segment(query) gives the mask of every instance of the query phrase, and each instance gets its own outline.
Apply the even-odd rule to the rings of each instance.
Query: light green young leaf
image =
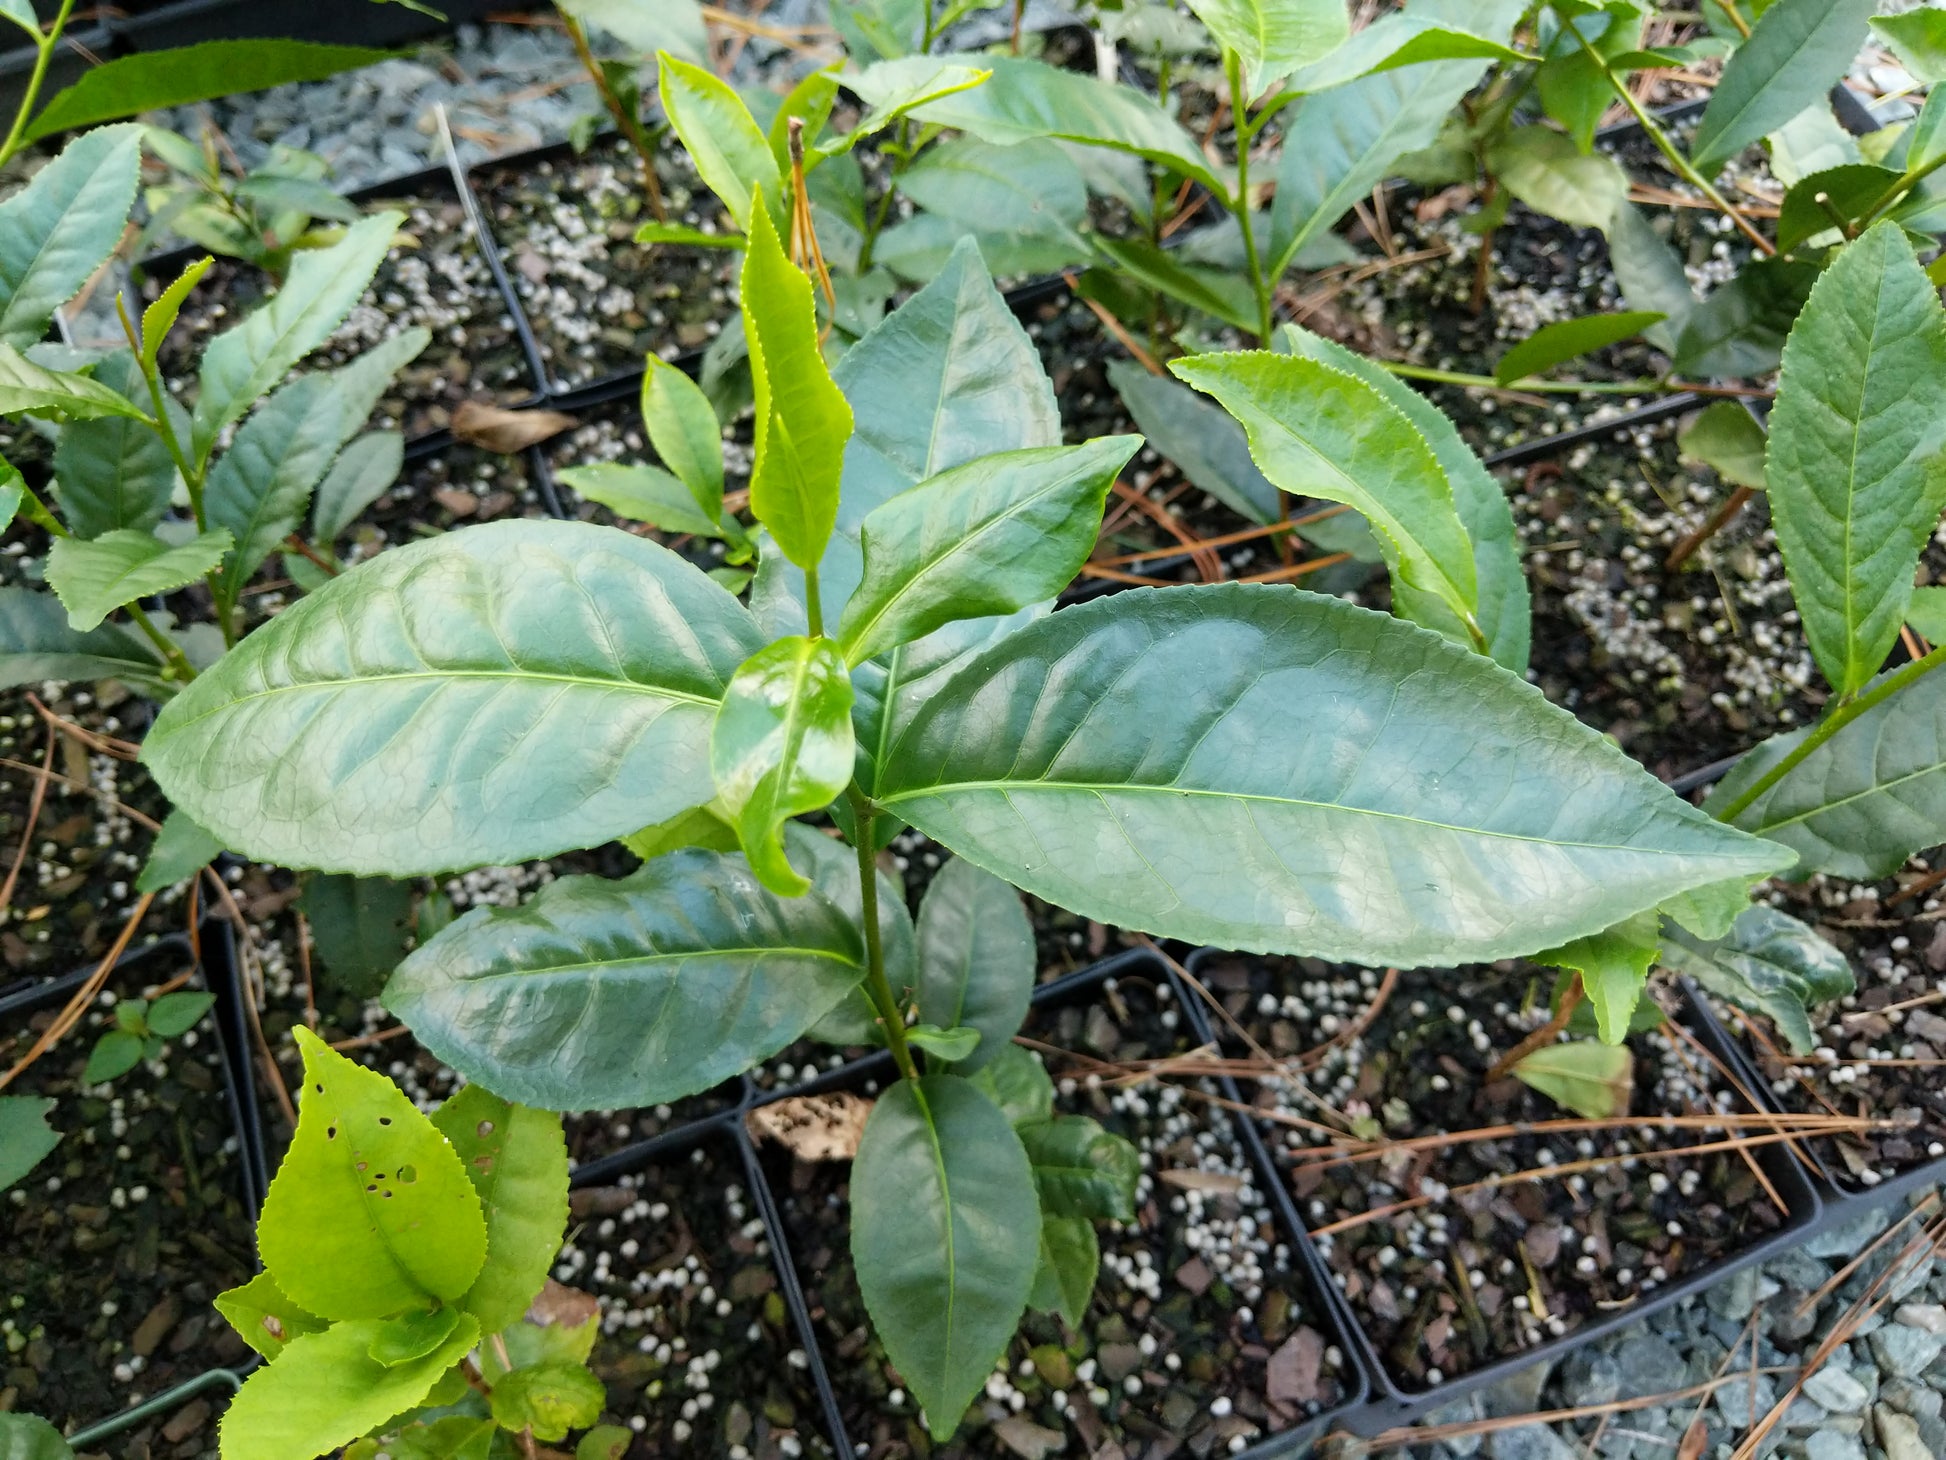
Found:
[[[153,696],[162,688],[160,663],[150,648],[131,631],[108,623],[84,634],[71,629],[66,611],[54,593],[15,587],[0,587],[0,666],[0,689],[49,679],[68,680],[118,679]]]
[[[378,430],[359,435],[343,447],[313,494],[311,510],[313,536],[318,543],[329,545],[368,507],[394,485],[403,467],[404,434],[395,430]]]
[[[442,1345],[420,1358],[389,1368],[370,1357],[370,1349],[384,1324],[376,1319],[339,1322],[323,1332],[297,1337],[268,1364],[251,1375],[223,1415],[219,1435],[221,1460],[314,1460],[423,1402],[440,1378],[480,1340],[478,1324],[465,1314]]]
[[[494,1334],[518,1322],[542,1290],[568,1224],[568,1155],[559,1116],[506,1101],[473,1083],[449,1098],[431,1118],[457,1151],[484,1212],[487,1233],[486,1260],[477,1278],[458,1305],[478,1318],[483,1333]]]
[[[850,783],[854,753],[851,680],[844,657],[831,640],[791,636],[770,644],[747,660],[733,676],[716,718],[711,741],[711,767],[718,800],[735,827],[752,868],[767,887],[784,897],[800,897],[811,885],[785,857],[781,833],[786,819],[827,807]]]
[[[1618,164],[1604,153],[1583,154],[1571,138],[1542,125],[1513,127],[1488,149],[1486,166],[1517,199],[1539,212],[1577,226],[1607,230],[1627,199],[1628,179]]]
[[[298,1337],[326,1330],[329,1322],[301,1308],[282,1291],[268,1271],[259,1273],[246,1284],[217,1295],[213,1305],[246,1344],[267,1359],[273,1359]]]
[[[1070,1327],[1080,1327],[1093,1292],[1099,1268],[1099,1242],[1092,1222],[1084,1218],[1043,1214],[1040,1236],[1039,1257],[1028,1307],[1060,1314]]]
[[[1809,644],[1835,693],[1856,693],[1877,671],[1898,634],[1920,552],[1937,525],[1946,497],[1946,313],[1899,226],[1883,221],[1846,248],[1817,282],[1785,346],[1779,394],[1771,416],[1767,478],[1771,514]]]
[[[1916,79],[1929,85],[1946,78],[1946,11],[1924,6],[1902,14],[1873,16],[1869,22],[1871,28]]]
[[[1765,138],[1771,170],[1779,183],[1788,188],[1816,172],[1840,165],[1864,161],[1857,140],[1841,126],[1828,102],[1814,102]]]
[[[1246,427],[1253,457],[1268,478],[1288,493],[1350,504],[1369,519],[1395,578],[1442,600],[1463,625],[1474,625],[1478,599],[1472,544],[1457,512],[1452,489],[1424,437],[1399,410],[1365,382],[1314,360],[1259,351],[1199,356],[1171,363],[1175,375],[1215,398]]]
[[[1191,483],[1254,523],[1266,525],[1277,520],[1282,510],[1277,490],[1254,464],[1242,426],[1219,407],[1174,380],[1153,374],[1131,361],[1117,359],[1107,364],[1108,377],[1151,447],[1172,462]]]
[[[973,1085],[995,1105],[1016,1129],[1053,1120],[1054,1086],[1039,1056],[1027,1049],[1009,1041],[990,1052],[992,1057],[971,1076]]]
[[[722,536],[718,521],[699,508],[695,494],[677,477],[653,465],[600,462],[561,469],[556,473],[561,482],[586,499],[607,507],[622,519],[644,522],[664,532],[693,534],[713,538]]]
[[[969,1027],[943,1028],[936,1024],[922,1023],[907,1027],[905,1034],[909,1043],[948,1065],[962,1064],[976,1052],[983,1042],[980,1031]]]
[[[451,1145],[391,1081],[339,1054],[301,1025],[293,1032],[305,1065],[296,1136],[268,1191],[258,1233],[260,1255],[279,1288],[305,1310],[335,1321],[386,1317],[408,1308],[458,1299],[477,1277],[486,1253],[486,1226],[465,1170]]]
[[[1946,642],[1946,586],[1915,587],[1907,609],[1906,622],[1921,638],[1934,643]]]
[[[0,1094],[0,1192],[5,1191],[24,1177],[55,1148],[62,1136],[46,1122],[57,1102],[50,1098]]]
[[[170,810],[157,834],[148,858],[136,880],[136,890],[142,892],[160,892],[195,875],[225,849],[218,840],[199,826],[179,808]]]
[[[1203,184],[1222,196],[1231,191],[1188,132],[1148,98],[1131,89],[1028,59],[1008,56],[982,56],[980,62],[992,72],[985,82],[914,107],[911,114],[920,121],[961,130],[1000,146],[1045,137],[1104,146],[1139,155]],[[912,56],[876,63],[846,80],[850,88],[875,107],[908,91],[921,80],[935,77],[940,63],[932,57]]]
[[[1765,430],[1744,404],[1732,401],[1714,401],[1679,429],[1678,442],[1682,460],[1707,464],[1724,482],[1757,490],[1763,490],[1767,440]]]
[[[1269,85],[1302,66],[1328,56],[1350,37],[1349,17],[1343,0],[1189,0],[1191,10],[1201,19],[1224,50],[1236,53],[1244,66],[1245,94],[1238,104],[1258,98]]]
[[[1040,1209],[1026,1152],[1005,1117],[985,1095],[956,1075],[929,1075],[918,1081],[899,1081],[873,1105],[852,1170],[852,1255],[860,1290],[888,1356],[924,1409],[929,1431],[939,1443],[948,1440],[1010,1341],[1025,1308],[1039,1262]]]
[[[34,1415],[18,1413],[0,1413],[0,1456],[7,1460],[73,1460],[73,1451],[61,1433],[46,1421]]]
[[[0,415],[28,414],[63,421],[76,421],[118,416],[139,423],[150,423],[150,418],[126,397],[85,375],[51,370],[33,362],[8,343],[0,342]]]
[[[89,541],[72,537],[56,538],[47,557],[47,581],[67,608],[70,626],[81,633],[94,629],[119,607],[145,597],[172,591],[197,581],[216,568],[233,543],[229,532],[220,529],[199,535],[174,549],[148,532],[120,528]]]
[[[1745,148],[1773,132],[1824,96],[1842,78],[1864,41],[1876,0],[1777,0],[1760,14],[1750,36],[1729,58],[1690,143],[1692,161],[1706,175],[1712,175]]]
[[[658,56],[661,105],[705,184],[720,198],[746,235],[753,231],[753,214],[762,207],[781,207],[783,182],[764,134],[735,90],[707,70],[664,53]]]
[[[1448,417],[1408,383],[1362,355],[1295,325],[1286,325],[1280,341],[1292,353],[1347,372],[1373,388],[1408,419],[1424,437],[1451,488],[1456,508],[1472,544],[1478,600],[1476,618],[1493,659],[1519,676],[1527,671],[1531,638],[1531,602],[1511,510],[1500,482],[1488,471]],[[1436,596],[1394,583],[1394,611],[1461,643],[1472,645],[1466,627]]]
[[[907,56],[921,49],[931,0],[839,0],[831,6],[831,20],[845,44],[845,52],[862,62],[877,58],[895,58]]]
[[[710,807],[691,808],[664,822],[618,838],[622,845],[645,863],[667,853],[689,847],[718,851],[735,851],[738,847],[735,829],[722,820]]]
[[[948,61],[932,60],[929,64],[904,68],[896,82],[871,94],[871,107],[855,128],[818,149],[818,161],[850,152],[857,144],[876,134],[917,108],[984,84],[993,74],[988,70]],[[813,164],[807,155],[807,169]]]
[[[1606,740],[1489,660],[1388,616],[1286,588],[1217,584],[1077,606],[1018,629],[966,664],[916,712],[880,767],[876,801],[948,847],[1040,897],[1106,923],[1251,951],[1282,951],[1379,966],[1517,956],[1597,932],[1692,887],[1778,870],[1791,854],[1714,822],[1670,793]],[[982,733],[964,734],[975,713]]]
[[[1664,955],[1669,967],[1746,1012],[1769,1017],[1795,1053],[1808,1054],[1818,1042],[1808,1017],[1809,1010],[1855,991],[1855,978],[1845,956],[1807,925],[1772,907],[1756,904],[1740,914],[1726,938],[1707,941],[1672,928]]]
[[[166,442],[148,423],[119,414],[71,422],[61,431],[54,450],[54,490],[64,522],[77,537],[92,538],[119,528],[149,531],[166,513],[179,476]],[[94,380],[134,400],[147,390],[133,353],[121,349],[96,366]],[[173,429],[186,435],[189,414],[168,394],[163,397]]]
[[[1104,500],[1117,475],[1140,444],[1139,436],[1111,436],[1073,447],[1035,448],[984,456],[938,475],[875,509],[860,524],[865,566],[861,584],[846,604],[837,635],[847,661],[856,665],[956,620],[1008,614],[1056,595],[1073,580],[1098,538]]]
[[[190,454],[193,462],[205,462],[220,432],[278,384],[293,366],[325,340],[358,301],[393,242],[404,214],[389,210],[372,215],[347,230],[341,241],[326,249],[300,250],[281,289],[267,302],[209,344],[202,358],[199,391],[194,409]]]
[[[245,38],[207,41],[198,44],[118,57],[84,71],[76,82],[52,97],[27,128],[27,140],[97,125],[101,122],[287,84],[317,80],[394,58],[399,53],[356,46],[331,45],[281,38]]]
[[[731,674],[763,642],[749,614],[729,594],[669,550],[616,529],[579,523],[496,522],[388,551],[333,579],[248,637],[174,701],[145,738],[143,756],[168,795],[232,848],[284,866],[408,876],[485,864],[502,865],[594,845],[670,818],[707,798],[709,730]],[[553,752],[506,775],[508,744],[550,743]]]
[[[24,480],[19,472],[10,464],[0,459],[0,531],[11,525],[26,499]]]
[[[176,277],[143,311],[140,324],[141,358],[145,366],[153,367],[158,357],[161,346],[172,328],[188,295],[201,280],[215,261],[212,257],[206,256],[189,264]]]
[[[1651,909],[1635,915],[1616,926],[1534,955],[1534,961],[1546,966],[1573,970],[1581,975],[1584,991],[1595,1012],[1600,1037],[1606,1044],[1619,1044],[1626,1037],[1648,976],[1661,950],[1661,920],[1657,910]]]
[[[734,1076],[799,1037],[863,978],[865,956],[857,928],[820,895],[782,900],[762,887],[741,858],[688,849],[662,857],[619,882],[581,876],[559,879],[518,909],[477,908],[449,926],[400,965],[383,1000],[437,1056],[476,1081],[544,1110],[615,1109],[673,1101]]]
[[[1627,1115],[1633,1092],[1634,1058],[1626,1046],[1582,1040],[1552,1045],[1535,1050],[1512,1067],[1513,1076],[1565,1108],[1591,1120],[1612,1120]]]
[[[1001,147],[968,135],[936,145],[896,179],[898,189],[926,210],[984,232],[1054,236],[1086,248],[1078,235],[1087,215],[1087,189],[1079,169],[1057,142],[1036,138]]]
[[[1085,1116],[1059,1115],[1048,1121],[1018,1126],[1018,1133],[1031,1163],[1043,1214],[1091,1219],[1133,1222],[1135,1189],[1141,1173],[1141,1157],[1133,1145]]]
[[[1286,92],[1304,94],[1322,92],[1375,73],[1447,60],[1522,60],[1524,53],[1484,33],[1447,22],[1420,4],[1407,11],[1396,11],[1377,18],[1323,58],[1299,68],[1290,77]],[[1457,21],[1471,20],[1504,33],[1505,26],[1496,26],[1492,14],[1471,16],[1448,6]]]
[[[1545,373],[1555,366],[1643,333],[1667,317],[1659,311],[1621,311],[1559,321],[1544,326],[1508,350],[1495,365],[1495,380],[1504,385]]]
[[[1820,872],[1856,880],[1874,880],[1896,871],[1909,855],[1946,840],[1946,676],[1934,671],[1863,712],[1816,749],[1733,820],[1736,826],[1789,847],[1799,854],[1798,875]],[[1746,755],[1709,796],[1706,810],[1726,808],[1806,737],[1808,729],[1768,739]]]
[[[433,1310],[409,1312],[381,1322],[368,1349],[368,1356],[389,1369],[422,1358],[438,1349],[451,1336],[462,1315],[454,1307]]]
[[[802,123],[801,134],[807,175],[814,170],[820,137],[841,91],[840,75],[845,63],[838,61],[810,73],[797,82],[783,98],[766,131],[766,138],[781,177],[789,173],[791,165],[790,144],[791,124],[794,119]]]
[[[756,436],[749,490],[752,513],[769,529],[783,554],[800,569],[815,571],[836,521],[845,447],[854,425],[852,410],[826,366],[819,344],[811,281],[786,256],[768,217],[760,211],[754,221],[741,277],[742,314],[756,394]]]
[[[126,125],[99,129],[76,138],[19,190],[0,204],[0,342],[23,349],[43,339],[56,309],[73,297],[119,244],[139,177],[141,127]]]
[[[1018,893],[1007,882],[957,857],[946,862],[927,889],[918,918],[918,984],[915,998],[921,1018],[947,1029],[964,1027],[979,1031],[979,1046],[969,1055],[958,1058],[959,1073],[971,1074],[989,1067],[1006,1050],[1026,1015],[1035,981],[1037,959],[1033,931]]]
[[[713,528],[722,518],[723,473],[722,426],[702,389],[682,371],[650,353],[642,383],[640,407],[651,445],[663,462],[691,493],[695,504]]]
[[[531,1431],[535,1438],[550,1443],[565,1439],[569,1430],[589,1426],[599,1419],[605,1402],[605,1387],[586,1367],[559,1361],[514,1370],[494,1383],[490,1406],[494,1419],[507,1431]]]

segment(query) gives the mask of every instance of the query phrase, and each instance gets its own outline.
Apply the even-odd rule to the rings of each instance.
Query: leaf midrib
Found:
[[[1779,79],[1815,42],[1829,20],[1832,12],[1828,11],[1816,18],[1811,26],[1777,66],[1751,91],[1745,101],[1716,128],[1712,142],[1723,136],[1732,134],[1734,126],[1768,93],[1775,87]]]
[[[1672,849],[1551,838],[1441,822],[1391,812],[1325,801],[1167,785],[1042,780],[987,780],[943,783],[890,793],[881,792],[875,799],[882,806],[954,792],[989,791],[1011,796],[1035,791],[1088,793],[1103,797],[1110,793],[1146,793],[1169,797],[1199,797],[1218,800],[1271,804],[1389,820],[1420,827],[1487,838],[1580,850],[1625,852],[1643,855],[1670,854]]]
[[[864,969],[864,961],[827,949],[789,945],[712,948],[640,953],[621,958],[596,959],[554,964],[539,968],[492,968],[459,976],[454,982],[471,986],[507,979],[548,979],[634,965],[678,964],[700,958],[747,957],[799,957],[829,962],[850,969]]]

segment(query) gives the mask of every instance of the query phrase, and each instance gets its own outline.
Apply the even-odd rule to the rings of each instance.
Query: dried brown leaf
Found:
[[[540,409],[516,411],[469,399],[453,411],[451,423],[452,434],[460,441],[502,454],[513,454],[556,435],[574,425],[575,418],[562,412]]]
[[[777,1141],[799,1159],[807,1161],[847,1161],[854,1158],[873,1103],[855,1093],[838,1093],[788,1098],[752,1109],[747,1118],[752,1137]]]

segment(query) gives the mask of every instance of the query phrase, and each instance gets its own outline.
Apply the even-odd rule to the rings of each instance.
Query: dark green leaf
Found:
[[[1260,352],[1203,355],[1173,362],[1171,369],[1192,386],[1213,396],[1244,425],[1257,464],[1284,492],[1350,504],[1370,521],[1395,578],[1443,602],[1464,627],[1474,625],[1478,599],[1472,544],[1457,512],[1452,488],[1422,434],[1385,396],[1362,380],[1311,359]]]
[[[380,1318],[435,1299],[450,1301],[464,1294],[483,1264],[486,1228],[466,1175],[452,1147],[391,1081],[337,1053],[300,1024],[292,1034],[305,1061],[297,1134],[267,1193],[258,1233],[260,1253],[279,1288],[305,1310],[333,1320]]]
[[[73,1460],[73,1451],[59,1431],[46,1421],[30,1414],[16,1413],[0,1413],[0,1460]]]
[[[1098,538],[1104,500],[1118,473],[1140,444],[1140,437],[1111,435],[1074,447],[1035,448],[984,456],[935,476],[873,510],[860,525],[865,567],[860,585],[846,604],[838,632],[845,658],[853,664],[871,659],[957,620],[1003,615],[1055,596],[1073,580]]]
[[[1045,899],[1106,923],[1247,950],[1295,952],[1372,964],[1508,957],[1596,932],[1688,888],[1787,866],[1787,852],[1720,826],[1672,795],[1606,741],[1490,661],[1389,617],[1293,589],[1224,585],[1130,594],[1064,611],[1014,632],[959,671],[913,718],[881,768],[876,800],[946,846]]]
[[[328,1325],[327,1321],[301,1308],[282,1292],[269,1272],[259,1272],[249,1283],[217,1295],[213,1305],[245,1343],[265,1358],[275,1358],[289,1342],[304,1334],[322,1332]]]
[[[1514,127],[1489,148],[1486,159],[1489,170],[1517,199],[1539,212],[1577,226],[1607,229],[1627,199],[1628,180],[1618,163],[1604,153],[1584,154],[1570,137],[1543,126]]]
[[[214,1004],[216,995],[208,992],[183,990],[164,994],[157,999],[147,1012],[146,1020],[150,1033],[165,1038],[176,1038],[196,1025]]]
[[[431,1118],[459,1153],[487,1222],[487,1254],[484,1266],[459,1305],[477,1318],[484,1333],[494,1334],[518,1322],[542,1291],[567,1228],[569,1165],[561,1121],[557,1115],[502,1100],[476,1083],[450,1097]]]
[[[1040,1212],[1027,1156],[1006,1117],[968,1081],[952,1075],[930,1075],[919,1081],[902,1080],[875,1102],[851,1172],[852,1254],[861,1293],[888,1356],[926,1412],[928,1429],[938,1442],[948,1439],[1007,1347],[1023,1313],[1039,1261]]]
[[[1703,174],[1713,174],[1743,150],[1820,100],[1843,76],[1865,40],[1875,0],[1777,0],[1761,14],[1749,38],[1730,57],[1690,143],[1692,159]]]
[[[1146,287],[1252,334],[1260,325],[1252,292],[1245,278],[1216,269],[1181,264],[1167,251],[1139,239],[1118,239],[1100,235],[1095,241],[1096,250]]]
[[[82,1075],[83,1084],[98,1084],[111,1081],[135,1068],[143,1059],[145,1040],[141,1035],[117,1028],[102,1035],[91,1051]]]
[[[1645,339],[1666,352],[1673,351],[1678,329],[1698,303],[1682,263],[1642,209],[1625,201],[1616,211],[1608,231],[1609,260],[1624,299],[1634,311],[1663,313],[1667,320],[1643,329]]]
[[[1036,1273],[1028,1304],[1035,1310],[1059,1313],[1070,1327],[1080,1327],[1095,1285],[1099,1266],[1099,1244],[1093,1224],[1088,1219],[1043,1214]]]
[[[1844,955],[1809,926],[1773,908],[1758,904],[1741,913],[1727,937],[1712,941],[1698,939],[1676,928],[1670,931],[1664,957],[1671,968],[1744,1011],[1769,1017],[1795,1053],[1808,1054],[1818,1042],[1807,1015],[1810,1009],[1853,992],[1856,980]]]
[[[404,434],[394,429],[367,432],[346,444],[314,491],[311,513],[313,535],[318,543],[329,545],[356,520],[359,515],[397,482],[403,463]]]
[[[1265,525],[1277,520],[1282,511],[1277,491],[1252,461],[1244,431],[1229,414],[1173,379],[1155,375],[1131,361],[1113,360],[1107,366],[1108,376],[1150,446],[1173,463],[1191,483],[1254,523]]]
[[[972,1082],[1007,1118],[1017,1128],[1048,1122],[1053,1118],[1054,1087],[1039,1056],[1027,1049],[1008,1040],[989,1052],[991,1057],[971,1076]]]
[[[1765,484],[1766,432],[1744,404],[1732,401],[1716,401],[1682,426],[1677,438],[1683,460],[1699,462],[1712,468],[1724,482],[1761,491]]]
[[[142,598],[172,591],[197,581],[216,568],[232,545],[231,533],[220,529],[202,534],[175,548],[147,532],[122,528],[88,541],[72,537],[56,538],[49,551],[46,568],[47,580],[67,609],[71,628],[86,634],[118,608]]]
[[[621,531],[584,524],[524,521],[487,524],[389,551],[341,575],[252,634],[173,702],[144,742],[144,758],[169,796],[233,848],[287,866],[406,876],[525,860],[598,844],[669,818],[707,798],[709,730],[729,678],[762,640],[737,601],[670,551]],[[551,751],[505,771],[511,746],[546,743]]]
[[[148,532],[166,513],[179,477],[166,441],[149,424],[119,415],[72,422],[62,430],[54,452],[55,493],[63,519],[76,536],[90,539],[120,528]],[[135,399],[146,388],[132,352],[118,351],[96,367],[95,379],[124,396]],[[187,438],[188,414],[166,393],[163,400],[179,439]]]
[[[468,913],[407,959],[388,986],[384,1001],[437,1056],[480,1083],[542,1109],[623,1108],[674,1100],[734,1076],[799,1037],[863,977],[863,952],[857,929],[820,895],[783,900],[763,889],[740,858],[692,850],[666,855],[619,882],[579,876],[559,879],[519,909],[481,908]]]
[[[317,80],[394,58],[396,52],[277,38],[223,39],[120,57],[86,70],[76,82],[54,96],[33,120],[26,133],[28,140],[138,114],[299,82]]]
[[[150,694],[159,686],[160,664],[153,653],[130,631],[108,623],[84,634],[70,628],[66,611],[52,592],[0,586],[0,658],[0,689],[45,680],[88,680],[118,678]]]
[[[1095,1121],[1083,1116],[1062,1115],[1045,1122],[1019,1126],[1018,1133],[1030,1161],[1044,1215],[1133,1222],[1135,1189],[1141,1170],[1140,1155],[1131,1143],[1106,1131]]]
[[[1665,314],[1649,311],[1627,311],[1580,317],[1546,325],[1507,351],[1495,366],[1495,379],[1504,385],[1544,373],[1557,365],[1635,336],[1665,319]]]
[[[240,417],[282,380],[291,367],[323,342],[356,304],[391,246],[404,214],[389,211],[376,214],[349,228],[341,241],[326,249],[300,251],[281,289],[238,324],[212,340],[203,354],[190,446],[192,462],[204,462],[222,429]]]
[[[26,1176],[60,1141],[62,1135],[46,1123],[56,1104],[52,1098],[0,1094],[0,1191],[5,1191]]]
[[[954,250],[966,242],[976,245],[987,266],[1002,278],[1024,278],[1053,273],[1092,260],[1094,249],[1088,240],[1068,235],[1003,234],[984,231],[939,215],[921,212],[880,232],[873,256],[876,263],[915,285],[930,282],[946,267]]]
[[[760,649],[738,669],[727,689],[712,730],[710,760],[718,800],[733,825],[752,868],[765,886],[784,897],[801,896],[811,885],[786,859],[782,837],[783,825],[789,818],[824,808],[850,783],[854,753],[851,679],[843,656],[831,640],[792,636]]]
[[[1771,415],[1767,476],[1770,511],[1810,647],[1834,692],[1848,696],[1872,678],[1898,635],[1918,558],[1946,506],[1946,460],[1941,453],[1940,423],[1946,419],[1946,313],[1899,225],[1883,221],[1846,249],[1817,282],[1785,346],[1778,398]]]
[[[1519,542],[1505,492],[1447,417],[1421,393],[1374,361],[1292,324],[1285,327],[1281,340],[1293,353],[1338,368],[1364,381],[1403,414],[1425,439],[1451,488],[1457,511],[1471,541],[1478,598],[1477,621],[1494,660],[1518,675],[1527,671],[1531,636],[1531,606]],[[1465,627],[1436,597],[1394,584],[1394,610],[1461,643],[1471,643]],[[1319,531],[1336,525],[1336,518],[1303,530],[1315,542],[1333,551],[1359,551],[1353,543],[1331,544]],[[1369,535],[1362,518],[1346,515],[1345,524]]]
[[[1867,216],[1875,206],[1893,197],[1901,177],[1899,170],[1862,162],[1846,164],[1813,173],[1792,186],[1786,194],[1779,215],[1776,244],[1780,252],[1789,252],[1826,233],[1837,242],[1841,223],[1849,224]]]
[[[816,893],[836,908],[849,926],[862,929],[862,893],[855,848],[799,821],[785,826],[786,849],[794,864],[805,868]],[[915,927],[899,883],[880,862],[875,871],[881,950],[888,981],[896,993],[916,986],[918,975]],[[884,1044],[878,1011],[862,987],[855,988],[808,1031],[811,1038],[842,1047]]]
[[[1786,338],[1820,273],[1816,264],[1796,259],[1760,258],[1747,262],[1735,276],[1681,316],[1672,351],[1678,369],[1696,376],[1749,378],[1766,374],[1778,367]]]
[[[1822,872],[1856,880],[1874,880],[1896,871],[1911,854],[1946,840],[1946,676],[1935,671],[1858,715],[1734,818],[1737,826],[1796,850],[1800,873]],[[1705,809],[1726,808],[1810,733],[1804,729],[1764,741],[1742,759],[1710,796]]]
[[[413,887],[408,883],[380,877],[360,877],[337,874],[314,874],[305,880],[300,906],[305,915],[330,986],[364,999],[375,996],[408,950],[412,939]]]
[[[1024,1019],[1034,986],[1037,963],[1033,931],[1018,893],[1009,884],[971,864],[954,858],[940,868],[921,902],[918,924],[919,978],[916,1003],[921,1017],[944,1028],[971,1027],[981,1035],[978,1049],[960,1058],[962,1074],[985,1068],[1001,1055]]]
[[[1625,1046],[1588,1041],[1573,1041],[1538,1048],[1512,1067],[1512,1075],[1562,1106],[1592,1121],[1614,1120],[1627,1115],[1633,1090],[1634,1057]]]
[[[0,206],[0,341],[25,349],[45,337],[54,312],[74,295],[118,247],[139,178],[141,127],[127,125],[100,129],[76,139]]]

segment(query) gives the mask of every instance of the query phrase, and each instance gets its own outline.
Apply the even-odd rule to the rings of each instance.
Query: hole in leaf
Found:
[[[397,1177],[398,1181],[404,1184],[411,1184],[416,1182],[417,1176],[416,1167],[410,1164],[399,1167]]]
[[[378,1119],[378,1124],[382,1126],[389,1126],[392,1122],[390,1117],[379,1116]]]
[[[327,1128],[327,1139],[335,1139],[337,1132],[337,1127],[334,1125]]]
[[[476,1129],[476,1134],[481,1138],[485,1138],[491,1135],[494,1129],[493,1123],[488,1120],[481,1120]]]
[[[368,1193],[376,1191],[378,1189],[376,1184],[368,1184],[365,1189]]]

